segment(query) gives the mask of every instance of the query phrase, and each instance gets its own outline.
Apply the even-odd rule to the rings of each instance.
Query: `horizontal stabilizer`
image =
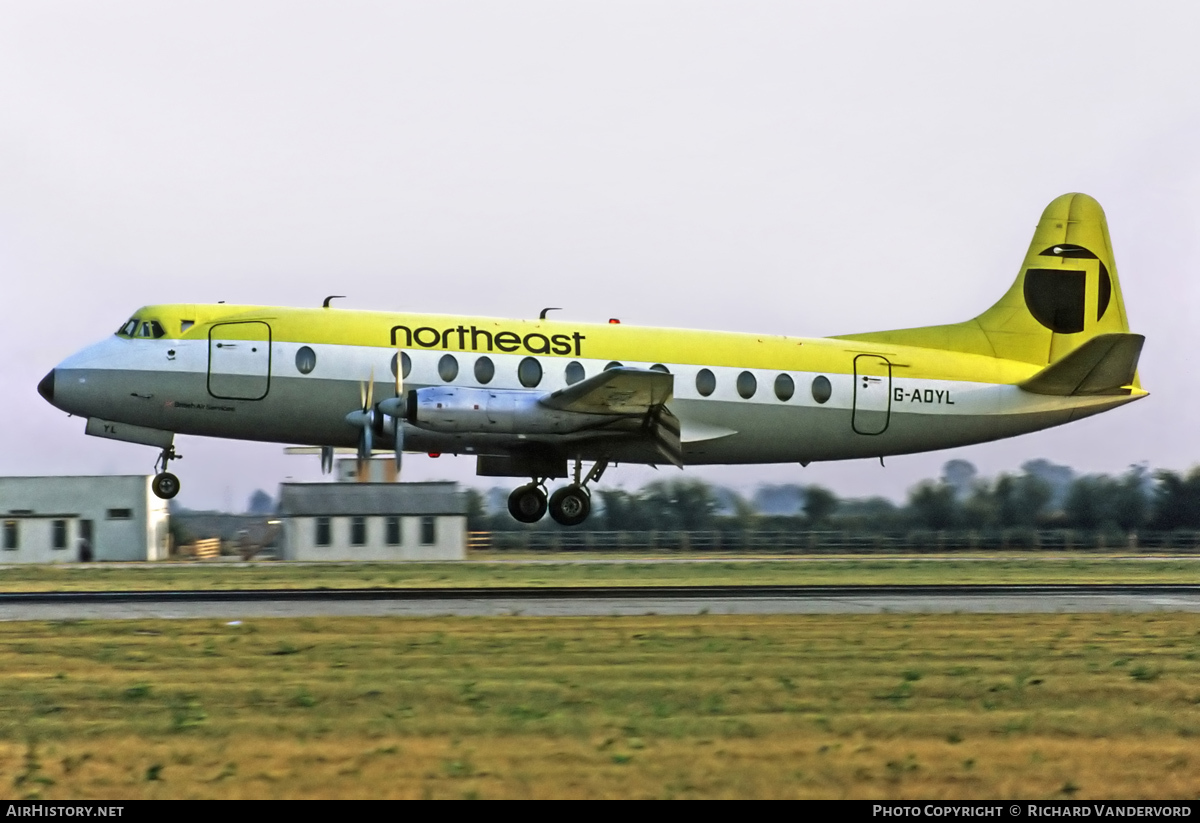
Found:
[[[653,408],[662,406],[671,400],[673,395],[673,375],[656,371],[622,367],[615,367],[566,388],[558,390],[539,400],[542,405],[556,410],[580,413],[610,415],[645,415]]]
[[[1101,395],[1121,395],[1130,393],[1129,386],[1134,382],[1137,365],[1145,339],[1143,335],[1123,333],[1100,334],[1020,384],[1020,388],[1033,393],[1060,396]]]

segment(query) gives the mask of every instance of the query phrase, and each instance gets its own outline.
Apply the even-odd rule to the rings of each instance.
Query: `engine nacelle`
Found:
[[[554,410],[540,404],[541,392],[527,391],[438,386],[409,391],[406,411],[408,421],[414,425],[431,431],[451,433],[510,433],[533,434],[573,432],[593,426],[604,420],[604,416]]]

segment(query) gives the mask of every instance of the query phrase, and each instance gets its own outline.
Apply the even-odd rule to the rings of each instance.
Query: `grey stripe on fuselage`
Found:
[[[753,399],[736,395],[736,375],[745,370],[732,367],[706,367],[717,374],[717,390],[709,397],[700,398],[695,385],[696,373],[705,366],[666,364],[676,376],[676,396],[669,406],[685,425],[684,459],[689,464],[798,462],[880,456],[952,447],[1012,436],[1060,424],[1128,402],[1129,397],[1057,398],[1030,395],[1013,386],[895,378],[891,383],[906,401],[889,399],[885,430],[879,434],[857,434],[853,424],[854,376],[828,373],[834,392],[824,405],[815,401],[809,387],[816,374],[791,370],[797,391],[787,402],[775,397],[772,386],[777,370],[749,369],[759,384]],[[260,400],[215,397],[209,392],[207,342],[119,341],[113,347],[100,343],[67,360],[56,372],[55,404],[66,411],[186,434],[285,443],[355,446],[360,432],[344,420],[347,413],[359,409],[362,381],[375,374],[374,401],[394,395],[389,362],[396,351],[374,347],[316,346],[318,367],[310,374],[300,374],[295,366],[298,343],[273,344],[268,393]],[[576,358],[539,357],[546,373],[539,387],[526,390],[515,377],[522,355],[491,355],[497,376],[485,387],[473,380],[474,354],[449,352],[460,360],[456,386],[549,392],[567,385],[562,371],[573,359],[583,363],[589,375],[601,372],[606,362]],[[406,426],[406,448],[415,451],[501,453],[539,440],[503,434],[441,434]],[[447,351],[412,351],[413,370],[403,390],[446,384],[437,379],[437,362]],[[553,446],[580,440],[584,457],[597,458],[612,450],[604,435],[583,434],[545,439]],[[728,436],[688,442],[688,423],[733,430]],[[928,397],[955,399],[953,404],[928,404],[911,388],[915,384]],[[340,375],[362,373],[362,379],[322,376],[321,372]]]

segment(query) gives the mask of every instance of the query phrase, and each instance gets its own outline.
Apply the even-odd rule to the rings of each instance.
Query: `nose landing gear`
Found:
[[[548,512],[556,522],[565,526],[575,526],[584,522],[590,514],[591,506],[588,484],[599,480],[608,465],[608,459],[598,461],[586,478],[581,479],[581,461],[576,460],[574,482],[555,491],[548,499],[544,490],[544,479],[533,478],[532,482],[513,491],[508,500],[509,513],[519,522],[532,523],[539,521]]]
[[[177,476],[167,471],[169,461],[173,459],[182,459],[181,455],[176,454],[173,445],[163,449],[155,464],[156,475],[152,481],[151,487],[154,494],[161,499],[169,500],[175,497],[180,490],[181,484]],[[161,471],[158,470],[161,464]]]

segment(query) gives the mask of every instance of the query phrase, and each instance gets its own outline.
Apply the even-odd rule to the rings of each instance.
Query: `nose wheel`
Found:
[[[181,459],[181,455],[175,453],[173,446],[169,446],[163,450],[155,464],[155,468],[158,473],[152,480],[151,487],[154,494],[161,499],[168,500],[172,499],[180,492],[181,484],[177,476],[166,470],[171,459]],[[158,470],[161,464],[161,471]]]

